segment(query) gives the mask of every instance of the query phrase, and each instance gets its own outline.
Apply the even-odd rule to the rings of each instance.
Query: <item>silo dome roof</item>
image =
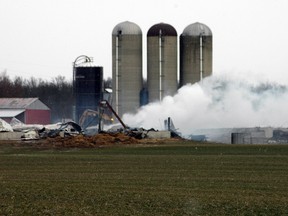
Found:
[[[183,31],[182,35],[185,36],[199,36],[200,34],[208,36],[212,36],[212,32],[209,27],[204,24],[197,22],[192,24],[191,24],[186,27]]]
[[[162,35],[167,36],[177,36],[177,32],[174,27],[168,24],[164,23],[158,23],[160,24],[156,24],[151,27],[148,31],[147,36],[159,36],[159,31],[161,30]]]
[[[112,35],[118,35],[120,32],[123,35],[141,35],[142,33],[141,28],[136,24],[132,22],[126,21],[120,23],[115,26],[112,32]]]

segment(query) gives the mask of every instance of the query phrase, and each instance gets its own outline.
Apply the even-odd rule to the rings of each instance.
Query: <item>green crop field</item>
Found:
[[[155,145],[136,145],[108,147],[89,149],[37,149],[29,147],[18,147],[2,144],[0,146],[0,215],[288,215],[288,145],[226,145],[184,142]]]

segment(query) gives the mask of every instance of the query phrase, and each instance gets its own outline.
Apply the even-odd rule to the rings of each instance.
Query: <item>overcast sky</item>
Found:
[[[241,74],[264,77],[270,80],[288,83],[288,0],[282,0],[155,0],[148,0],[144,1],[128,0],[115,1],[109,0],[102,1],[92,0],[0,0],[0,72],[6,71],[10,77],[19,76],[28,78],[32,76],[49,80],[59,75],[63,75],[68,79],[72,79],[72,62],[79,56],[84,54],[93,57],[96,65],[104,66],[104,78],[111,77],[112,62],[111,37],[113,28],[119,23],[125,21],[135,22],[142,29],[143,37],[143,59],[144,73],[146,73],[146,37],[148,29],[159,22],[164,22],[174,26],[179,36],[186,26],[195,22],[200,22],[209,26],[213,34],[213,74]]]

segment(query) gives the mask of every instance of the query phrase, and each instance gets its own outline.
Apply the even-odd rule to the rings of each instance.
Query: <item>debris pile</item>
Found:
[[[5,121],[0,118],[0,132],[12,132],[13,130],[10,124],[9,124]]]
[[[37,148],[95,148],[104,146],[108,146],[122,144],[120,145],[134,144],[138,144],[141,142],[140,141],[133,137],[131,137],[122,133],[102,133],[92,136],[79,135],[75,136],[63,137],[58,136],[53,138],[49,137],[48,138],[35,141],[30,141],[26,144]]]
[[[115,133],[100,133],[93,136],[77,135],[78,136],[63,137],[65,138],[59,136],[54,138],[48,138],[35,141],[26,141],[27,144],[36,148],[65,148],[93,148],[106,147],[118,145],[133,145],[150,144],[155,145],[178,141],[185,141],[181,138],[157,139],[150,139],[148,138],[138,139],[128,134],[125,134],[121,132]]]
[[[1,139],[16,140],[36,140],[51,137],[49,138],[53,138],[59,136],[63,137],[70,136],[75,136],[81,134],[82,134],[82,129],[79,125],[72,121],[67,122],[63,123],[59,122],[60,123],[46,125],[36,124],[25,124],[18,120],[14,118],[9,124],[0,118],[0,132],[6,132],[4,135],[0,136],[0,141],[2,136],[3,138]]]
[[[130,128],[126,126],[115,130],[114,131],[112,126],[108,131],[99,131],[98,134],[89,136],[85,134],[80,126],[74,122],[58,123],[49,125],[25,124],[19,121],[14,120],[5,126],[5,131],[1,135],[3,135],[1,140],[21,140],[26,142],[17,143],[16,145],[26,145],[38,148],[94,148],[103,146],[118,145],[143,144],[160,144],[168,141],[174,138],[171,131],[159,131],[152,129],[147,130],[143,128]],[[5,122],[4,120],[2,126]]]

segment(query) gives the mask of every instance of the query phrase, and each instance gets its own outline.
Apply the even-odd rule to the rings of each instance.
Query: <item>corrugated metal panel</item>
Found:
[[[0,109],[0,118],[7,118],[14,117],[24,112],[26,110],[24,109]]]
[[[37,98],[0,98],[0,108],[8,108],[16,109],[25,108],[35,101],[39,99]]]
[[[44,104],[37,98],[0,98],[0,109],[23,109],[27,108],[34,109],[49,110],[49,107],[48,107]]]
[[[28,124],[48,124],[52,123],[50,121],[51,115],[49,110],[26,110],[25,115],[25,123]]]

